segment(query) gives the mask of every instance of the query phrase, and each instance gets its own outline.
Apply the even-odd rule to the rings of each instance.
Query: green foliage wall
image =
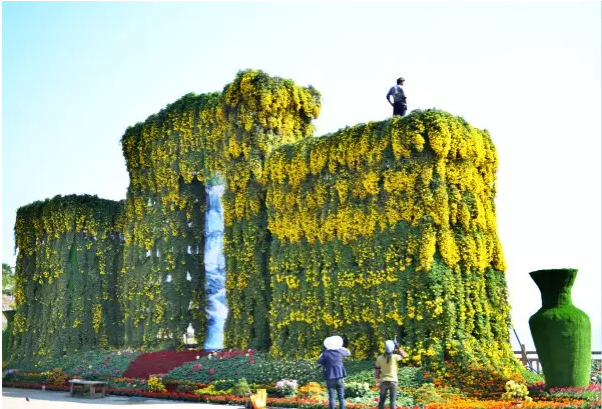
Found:
[[[267,195],[268,227],[273,236],[270,264],[272,291],[270,322],[273,355],[318,355],[323,338],[334,333],[344,336],[357,358],[371,357],[382,348],[385,339],[398,335],[415,363],[443,360],[444,354],[460,359],[500,363],[513,359],[508,339],[509,309],[506,299],[505,266],[497,233],[494,202],[497,159],[495,149],[487,132],[475,129],[462,119],[439,110],[427,110],[381,122],[357,125],[326,136],[306,140],[277,149],[267,160],[268,191]]]
[[[266,229],[264,165],[265,158],[275,146],[295,141],[312,133],[311,121],[319,112],[319,94],[312,88],[297,87],[292,81],[269,76],[261,71],[249,70],[239,72],[235,80],[224,88],[223,93],[196,95],[190,94],[145,121],[127,130],[121,141],[131,180],[126,202],[125,257],[120,297],[125,315],[126,344],[134,346],[152,346],[162,342],[175,343],[191,321],[197,333],[203,335],[206,329],[203,255],[204,237],[205,185],[227,180],[228,191],[224,196],[225,245],[229,315],[225,335],[227,346],[267,348],[269,340],[267,329],[267,304],[269,300],[269,279],[266,272]],[[165,283],[169,274],[172,283]]]
[[[217,129],[220,101],[219,94],[192,95],[188,94],[144,122],[128,129],[121,140],[130,178],[125,207],[125,231],[124,265],[119,283],[119,300],[124,313],[125,344],[129,346],[173,346],[179,342],[190,322],[202,337],[206,326],[203,251],[206,196],[204,182],[212,175],[207,172],[219,169],[218,156],[221,137]]]
[[[36,202],[18,209],[15,230],[15,238],[17,250],[15,297],[17,308],[14,321],[13,332],[12,359],[34,360],[44,357],[57,357],[66,352],[70,353],[89,348],[103,347],[121,344],[121,316],[116,297],[116,278],[122,262],[122,220],[123,203],[86,196],[69,195]]]
[[[226,288],[229,313],[225,329],[225,343],[227,347],[268,349],[270,342],[267,318],[270,300],[270,281],[268,269],[268,249],[271,238],[267,226],[267,215],[265,206],[266,180],[265,160],[275,147],[309,136],[313,131],[312,120],[318,116],[320,109],[320,95],[315,89],[296,86],[292,81],[269,76],[260,71],[240,72],[234,82],[225,87],[223,94],[224,146],[225,173],[227,188],[223,199],[226,228],[224,238],[227,277]]]
[[[512,359],[508,336],[509,312],[504,274],[505,265],[497,233],[494,202],[497,155],[488,132],[475,129],[460,118],[438,110],[416,111],[406,117],[354,126],[314,139],[312,121],[320,112],[320,95],[316,90],[254,70],[243,71],[220,93],[187,95],[145,121],[127,129],[121,141],[131,181],[121,220],[111,228],[123,231],[124,249],[103,247],[102,255],[114,250],[111,271],[120,271],[110,283],[118,301],[111,316],[89,324],[87,312],[76,297],[60,298],[61,289],[96,285],[97,279],[81,281],[82,273],[95,277],[99,242],[90,238],[90,229],[81,227],[98,219],[96,202],[78,203],[77,211],[51,205],[56,199],[21,209],[16,228],[19,251],[17,267],[18,334],[35,329],[33,337],[21,336],[17,342],[20,354],[57,355],[66,346],[103,344],[152,347],[177,345],[190,321],[201,340],[205,332],[204,214],[206,206],[206,185],[226,182],[227,188],[223,198],[225,222],[224,248],[227,266],[227,303],[230,311],[225,330],[225,347],[269,349],[273,356],[317,356],[324,336],[336,333],[344,336],[357,358],[373,357],[385,340],[397,334],[417,365],[449,358],[503,365]],[[78,214],[72,224],[62,221],[48,231],[45,217],[54,214]],[[71,312],[67,321],[50,313],[69,305]],[[112,337],[107,321],[120,330]],[[96,306],[94,299],[83,306]]]

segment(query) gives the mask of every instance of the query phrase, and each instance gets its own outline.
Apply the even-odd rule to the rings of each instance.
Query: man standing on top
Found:
[[[401,77],[397,79],[397,85],[390,89],[386,96],[387,100],[393,107],[393,116],[397,115],[404,116],[407,110],[406,97],[403,88],[404,78]],[[392,103],[389,96],[393,96],[393,101]]]

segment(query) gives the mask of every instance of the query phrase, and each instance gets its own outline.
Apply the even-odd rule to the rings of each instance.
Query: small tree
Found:
[[[2,266],[2,293],[8,295],[12,297],[14,289],[15,283],[14,271],[10,265],[3,263]]]

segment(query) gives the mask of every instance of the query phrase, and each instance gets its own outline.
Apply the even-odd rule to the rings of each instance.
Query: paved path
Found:
[[[186,406],[202,409],[240,409],[244,406],[210,404],[189,402],[179,402],[157,399],[152,399],[141,397],[130,397],[109,395],[105,398],[93,399],[78,397],[70,397],[69,392],[55,391],[42,391],[38,389],[2,388],[2,409],[71,409],[80,408],[88,406],[91,409],[115,409],[114,406],[126,405],[130,408],[141,408],[150,405],[156,405],[161,407],[156,409],[182,409]],[[27,396],[30,402],[26,401]]]

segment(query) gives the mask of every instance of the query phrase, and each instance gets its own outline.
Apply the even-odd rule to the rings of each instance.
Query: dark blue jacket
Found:
[[[317,363],[323,366],[323,380],[331,380],[346,377],[346,371],[343,365],[343,354],[338,350],[325,350],[320,357]]]

